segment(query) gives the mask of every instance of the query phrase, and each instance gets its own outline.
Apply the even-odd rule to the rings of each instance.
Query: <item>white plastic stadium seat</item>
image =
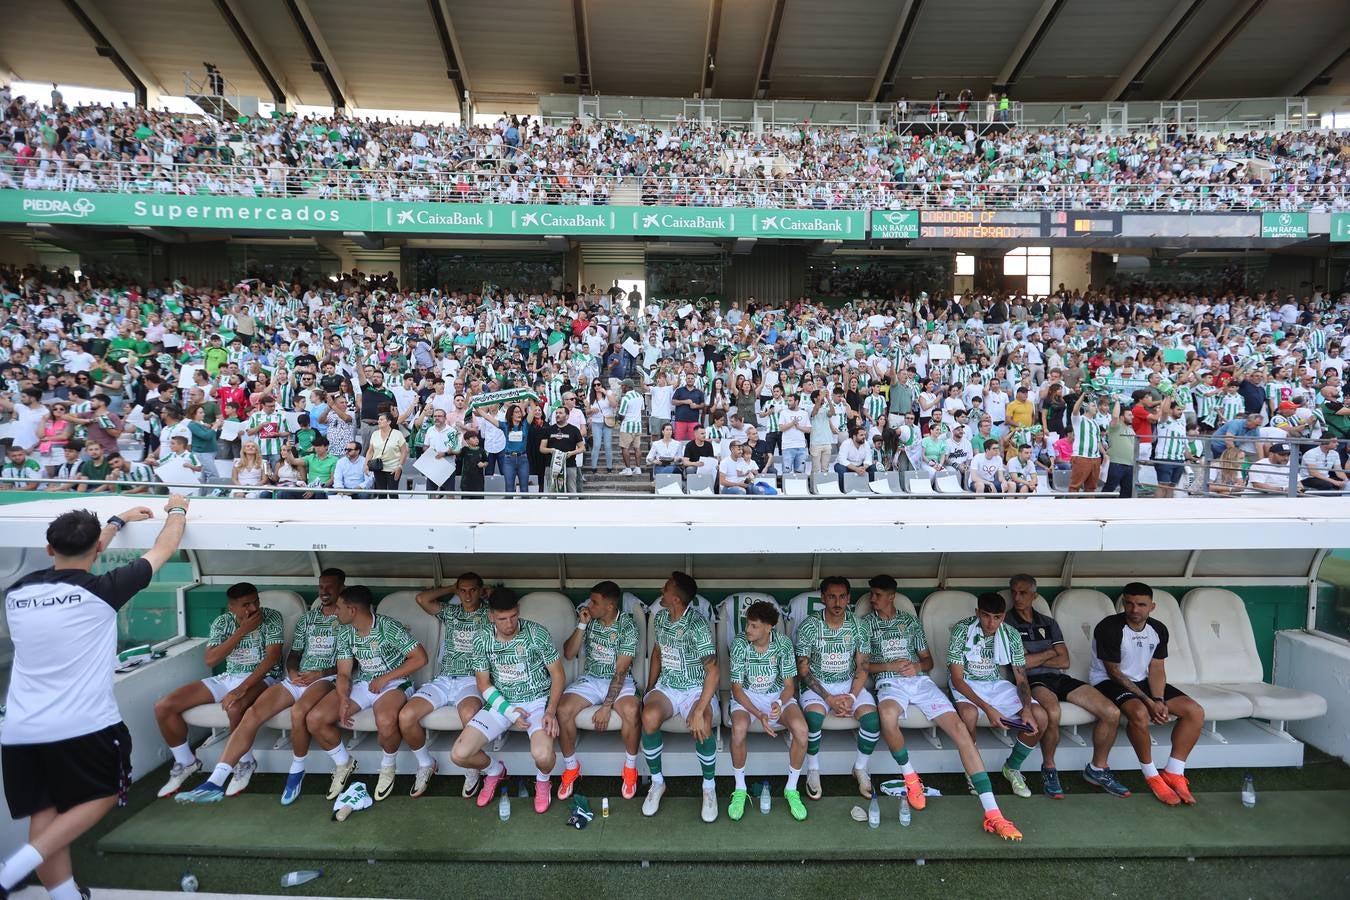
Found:
[[[1228,721],[1246,718],[1252,715],[1253,705],[1245,696],[1207,684],[1200,684],[1188,632],[1177,599],[1168,591],[1154,588],[1155,609],[1151,617],[1161,622],[1169,631],[1168,654],[1164,664],[1167,681],[1190,696],[1204,709],[1205,719],[1209,722]],[[1115,606],[1120,610],[1119,600]]]
[[[947,652],[950,644],[951,630],[955,623],[976,613],[977,597],[973,594],[965,591],[949,590],[939,590],[929,595],[920,606],[920,620],[935,663],[930,675],[940,688],[948,689],[949,675],[947,663]]]
[[[932,495],[936,493],[931,479],[921,473],[909,472],[905,474],[905,481],[907,492],[913,495]]]
[[[410,676],[415,686],[432,679],[439,660],[442,642],[440,619],[426,613],[416,602],[416,591],[402,590],[391,593],[375,604],[375,613],[399,621],[426,650],[428,662]],[[423,719],[423,726],[431,731],[455,730],[461,727],[457,711],[452,706],[433,712]],[[357,733],[376,731],[373,708],[367,708],[353,717],[353,731]]]
[[[282,653],[283,662],[288,651],[296,623],[306,609],[305,602],[296,592],[285,590],[265,590],[259,592],[260,604],[264,607],[276,610],[283,615],[284,641]],[[218,703],[207,703],[185,711],[183,718],[187,725],[215,729],[224,729],[229,727],[228,717]],[[281,720],[281,716],[274,717],[267,725],[281,729],[290,729],[290,717],[288,711],[280,724],[272,724]]]
[[[865,495],[869,493],[869,482],[866,476],[851,472],[844,474],[844,493],[848,495]]]
[[[822,496],[841,496],[843,492],[839,489],[838,476],[834,473],[821,473],[810,476],[816,494]]]
[[[900,487],[898,472],[887,472],[872,480],[868,486],[872,493],[879,495],[897,495],[903,493]]]
[[[1190,636],[1198,676],[1203,683],[1215,685],[1246,697],[1253,704],[1253,716],[1277,722],[1316,718],[1327,713],[1327,700],[1319,694],[1278,686],[1264,682],[1262,665],[1248,615],[1242,599],[1234,592],[1218,588],[1197,588],[1188,592],[1182,600],[1181,609]]]
[[[705,474],[696,474],[688,475],[686,482],[687,493],[691,495],[712,496],[714,492],[713,488],[714,482],[713,476]]]
[[[215,459],[213,462],[216,475],[229,479],[233,473],[234,460],[229,460]]]
[[[1092,634],[1098,622],[1114,613],[1110,598],[1096,590],[1071,588],[1058,594],[1053,605],[1053,617],[1060,627],[1071,660],[1066,674],[1090,684],[1089,671],[1092,655]],[[1094,721],[1094,717],[1080,706],[1061,701],[1061,725],[1083,725]]]
[[[952,474],[938,476],[935,482],[936,493],[956,494],[966,493],[966,489],[962,486],[960,477]]]
[[[788,496],[808,496],[811,494],[810,485],[810,476],[802,474],[790,474],[783,477],[783,486],[784,494]]]

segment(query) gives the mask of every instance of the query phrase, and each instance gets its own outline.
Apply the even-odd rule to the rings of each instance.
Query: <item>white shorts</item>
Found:
[[[564,694],[572,694],[583,697],[592,705],[598,705],[603,702],[609,691],[611,680],[594,676],[582,675],[565,688]],[[632,696],[636,694],[635,684],[630,674],[626,675],[617,698]]]
[[[220,703],[228,693],[236,688],[245,681],[248,676],[244,675],[232,675],[220,674],[201,679],[201,683],[205,685],[211,693],[214,702]],[[265,676],[264,684],[270,686],[275,680],[270,676]]]
[[[917,707],[930,721],[945,713],[954,712],[954,707],[948,698],[930,677],[924,675],[911,677],[889,679],[878,685],[877,692],[878,698],[882,703],[889,701],[899,704],[902,716],[910,705]]]
[[[483,700],[478,690],[475,676],[448,676],[442,675],[419,686],[412,696],[424,698],[436,709],[453,705],[457,707],[463,700],[471,698]]]
[[[481,732],[490,741],[496,739],[514,726],[514,720],[493,709],[484,706],[467,724]],[[532,736],[543,729],[543,721],[547,703],[547,697],[538,700],[512,705],[526,711],[529,719],[526,729],[528,735]]]
[[[829,706],[819,694],[808,688],[803,693],[801,697],[801,705],[804,710],[812,705],[824,708],[828,711]],[[852,680],[829,682],[822,681],[821,685],[830,695],[847,694],[851,693]],[[865,687],[857,693],[853,706],[854,710],[868,706],[876,706],[876,701],[871,693]]]
[[[673,711],[673,715],[683,719],[687,718],[694,705],[698,702],[702,694],[702,687],[693,688],[682,691],[658,686],[649,693],[658,693],[667,698]],[[718,720],[719,710],[718,700],[715,693],[709,704],[709,711],[715,727]]]
[[[364,681],[354,682],[351,687],[350,696],[351,701],[356,704],[359,710],[367,709],[374,705],[377,700],[394,692],[402,693],[405,698],[411,696],[412,692],[411,682],[407,680],[391,684],[378,694],[373,693],[369,687],[369,682]]]
[[[773,704],[779,701],[780,694],[776,693],[771,694],[754,692],[747,690],[742,691],[751,702],[754,709],[748,709],[738,702],[733,693],[730,703],[730,709],[733,714],[738,711],[743,711],[755,718],[756,713],[769,715]],[[797,706],[796,698],[790,698],[782,704],[782,709],[792,706]],[[770,721],[776,724],[780,717],[771,717]]]
[[[995,682],[966,681],[979,697],[998,711],[1002,717],[1015,718],[1019,716],[1023,706],[1016,687],[1012,682],[1002,680]],[[957,692],[953,692],[953,697],[956,703],[965,703],[973,705],[969,699]],[[996,726],[1000,723],[990,723]]]
[[[287,678],[278,683],[289,692],[293,702],[298,701],[303,694],[311,687],[318,683],[325,682],[334,683],[336,675],[329,675],[315,682],[305,685],[297,685]]]

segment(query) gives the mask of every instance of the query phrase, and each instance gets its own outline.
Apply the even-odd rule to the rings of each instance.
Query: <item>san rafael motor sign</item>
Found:
[[[1307,213],[1285,212],[1278,213],[1263,213],[1261,219],[1261,237],[1278,239],[1285,238],[1307,238],[1309,233],[1309,217]]]
[[[870,214],[871,225],[870,230],[872,239],[916,239],[920,237],[920,219],[919,212],[915,210],[872,210]]]

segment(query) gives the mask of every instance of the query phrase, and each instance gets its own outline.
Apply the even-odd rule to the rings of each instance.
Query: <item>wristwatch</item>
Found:
[[[115,515],[108,517],[106,524],[115,528],[119,531],[127,524],[121,517]]]

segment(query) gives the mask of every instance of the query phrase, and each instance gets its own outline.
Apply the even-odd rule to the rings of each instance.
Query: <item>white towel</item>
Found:
[[[979,625],[978,618],[968,629],[964,658],[972,662],[982,661],[983,657],[980,647],[986,637]],[[994,664],[1002,666],[1010,665],[1012,659],[1010,647],[1004,628],[1001,624],[993,637],[994,643]]]

